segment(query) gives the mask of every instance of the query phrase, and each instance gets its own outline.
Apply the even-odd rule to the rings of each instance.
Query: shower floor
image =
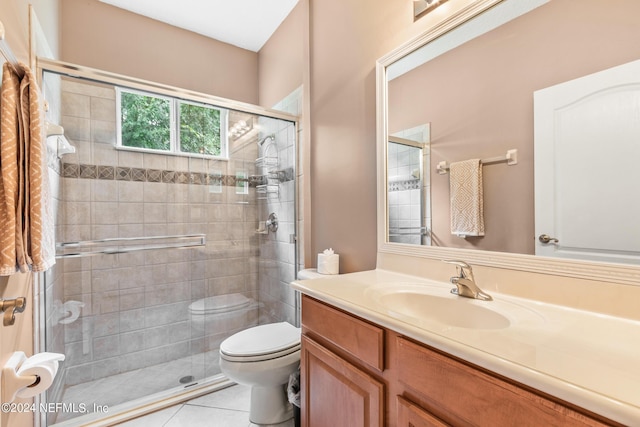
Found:
[[[217,350],[190,356],[172,361],[96,380],[67,387],[63,393],[61,401],[66,404],[84,404],[88,410],[92,410],[96,406],[108,408],[109,412],[113,412],[113,408],[119,404],[126,403],[157,393],[185,385],[180,382],[183,377],[191,375],[197,380],[213,376],[219,374],[218,361],[219,355]],[[79,414],[59,412],[54,423],[59,423],[70,420]]]

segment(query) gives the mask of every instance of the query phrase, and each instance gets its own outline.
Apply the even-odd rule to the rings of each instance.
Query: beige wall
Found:
[[[389,86],[389,132],[393,133],[429,121],[431,125],[431,188],[434,242],[441,246],[533,254],[534,248],[533,91],[633,60],[640,55],[640,48],[636,41],[640,35],[640,27],[633,23],[640,14],[640,3],[633,0],[618,0],[620,7],[603,8],[600,0],[584,0],[577,11],[572,0],[558,0],[547,4],[517,19],[463,45],[392,81]],[[449,216],[449,176],[436,173],[436,165],[441,161],[453,162],[473,158],[489,158],[503,155],[511,148],[518,149],[519,165],[511,167],[500,164],[483,167],[485,224],[485,237],[461,239],[451,235]]]
[[[305,258],[305,254],[312,253],[309,249],[310,236],[311,210],[309,191],[309,159],[307,154],[309,150],[309,95],[308,91],[309,73],[309,40],[308,36],[309,20],[309,0],[300,0],[276,31],[259,51],[259,79],[260,105],[266,108],[273,108],[299,116],[297,132],[297,161],[296,168],[298,188],[297,197],[297,230],[298,270],[312,265]]]
[[[93,0],[61,0],[61,60],[113,72],[254,104],[258,103],[258,54],[184,30]]]
[[[300,1],[258,53],[259,105],[269,109],[303,84],[303,76],[304,68],[303,63],[305,55],[304,38],[304,32],[307,27],[305,22],[307,18],[305,1]]]
[[[28,2],[21,0],[13,0],[9,1],[4,1],[0,2],[0,18],[5,28],[5,34],[6,40],[13,52],[20,61],[28,64],[29,54],[29,21]],[[4,62],[4,57],[0,57],[0,61]]]
[[[459,1],[451,0],[432,13],[413,23],[412,2],[397,0],[352,1],[336,0],[311,1],[311,52],[310,65],[311,85],[311,203],[312,207],[311,250],[308,260],[315,265],[315,253],[332,246],[340,255],[340,269],[342,273],[376,268],[376,111],[375,65],[377,60],[399,45],[422,32],[452,9]]]
[[[41,35],[45,38],[47,46],[34,46],[37,55],[43,55],[43,49],[50,49],[53,58],[59,58],[59,6],[60,0],[34,0],[28,1],[20,0],[32,4],[36,15],[37,23],[42,31]],[[37,39],[40,36],[36,35]]]
[[[29,56],[29,5],[32,5],[43,33],[52,52],[56,57],[58,52],[59,32],[58,20],[59,0],[4,0],[0,2],[0,20],[2,20],[5,30],[7,40],[12,50],[19,60],[28,64]]]

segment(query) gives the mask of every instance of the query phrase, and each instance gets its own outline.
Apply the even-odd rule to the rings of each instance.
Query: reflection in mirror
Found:
[[[429,172],[429,125],[426,124],[399,132],[389,137],[387,150],[388,156],[388,200],[389,242],[423,245],[431,245],[430,229]]]
[[[640,264],[640,228],[636,224],[640,214],[640,201],[629,193],[629,183],[640,183],[640,169],[636,166],[640,155],[640,116],[637,109],[640,104],[640,59],[535,92],[534,97],[535,133],[535,190],[536,201],[535,225],[538,238],[535,254],[567,258],[576,258]],[[555,230],[551,237],[548,230]],[[601,149],[604,141],[607,149]]]
[[[561,221],[548,230],[537,230],[534,203],[538,192],[534,185],[534,158],[537,149],[534,145],[534,92],[640,59],[640,26],[636,23],[640,12],[640,2],[633,0],[617,0],[613,6],[597,0],[584,0],[578,4],[573,0],[533,1],[504,0],[493,7],[386,67],[387,89],[387,128],[389,136],[430,120],[430,152],[424,178],[424,199],[429,195],[431,209],[429,227],[430,239],[422,239],[419,243],[452,248],[474,249],[525,254],[541,253],[539,245],[562,246],[569,231],[561,229]],[[518,165],[510,167],[504,162],[483,169],[485,236],[463,240],[450,232],[449,175],[438,175],[435,166],[444,161],[450,163],[475,158],[482,159],[500,156],[512,149],[518,149]],[[618,180],[615,173],[602,173],[597,176],[605,188],[618,188],[626,194],[637,194],[633,180]],[[583,200],[571,202],[578,206],[597,206],[600,202],[595,192],[582,191]],[[535,174],[550,173],[557,164],[552,161],[536,168]],[[391,232],[393,228],[390,205],[386,243],[398,242]],[[580,154],[594,150],[573,150],[571,160],[574,165],[585,161]],[[597,148],[608,155],[616,140],[611,138]],[[605,235],[597,239],[607,251],[617,251]],[[557,185],[554,200],[565,200],[569,195],[560,193],[568,185]],[[636,218],[640,216],[640,206],[625,203],[625,209],[632,209]],[[571,230],[572,235],[589,232],[597,224],[586,224],[587,229]],[[541,232],[559,240],[544,243],[537,237]],[[638,263],[638,258],[621,256],[614,261]],[[613,217],[605,216],[599,220],[610,224],[618,221]],[[564,250],[573,257],[581,259],[581,251]],[[553,207],[536,206],[554,215]],[[600,216],[612,211],[606,207],[598,211]],[[637,224],[618,224],[630,230]],[[557,256],[554,251],[545,251],[544,256]],[[613,260],[589,256],[589,260]],[[640,253],[640,247],[630,248],[625,249]],[[418,244],[417,240],[401,242]],[[608,164],[615,169],[616,161]],[[640,85],[640,75],[635,84]]]

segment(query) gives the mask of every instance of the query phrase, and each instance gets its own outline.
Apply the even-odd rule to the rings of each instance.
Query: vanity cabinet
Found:
[[[418,427],[469,426],[620,426],[599,416],[449,355],[307,296],[302,296],[302,350],[301,355],[302,425],[306,427],[376,427],[381,426]]]
[[[304,297],[302,346],[301,355],[302,425],[307,426],[350,427],[384,427],[384,386],[379,376],[373,375],[369,372],[381,373],[383,366],[383,329],[370,324],[312,299]]]

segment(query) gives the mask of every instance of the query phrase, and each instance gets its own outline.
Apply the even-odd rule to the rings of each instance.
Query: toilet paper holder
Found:
[[[40,353],[28,359],[23,351],[16,351],[11,356],[2,369],[2,380],[1,378],[2,390],[1,395],[2,403],[9,403],[13,402],[19,393],[30,388],[38,386],[42,379],[37,375],[20,375],[19,372],[22,365],[26,362],[36,359],[45,360],[55,364],[55,372],[53,374],[54,378],[57,371],[58,362],[65,359],[65,355],[56,353]]]
[[[10,326],[14,325],[15,321],[15,314],[24,312],[26,305],[26,297],[19,297],[12,299],[0,299],[0,310],[4,313],[3,318],[3,326]]]

